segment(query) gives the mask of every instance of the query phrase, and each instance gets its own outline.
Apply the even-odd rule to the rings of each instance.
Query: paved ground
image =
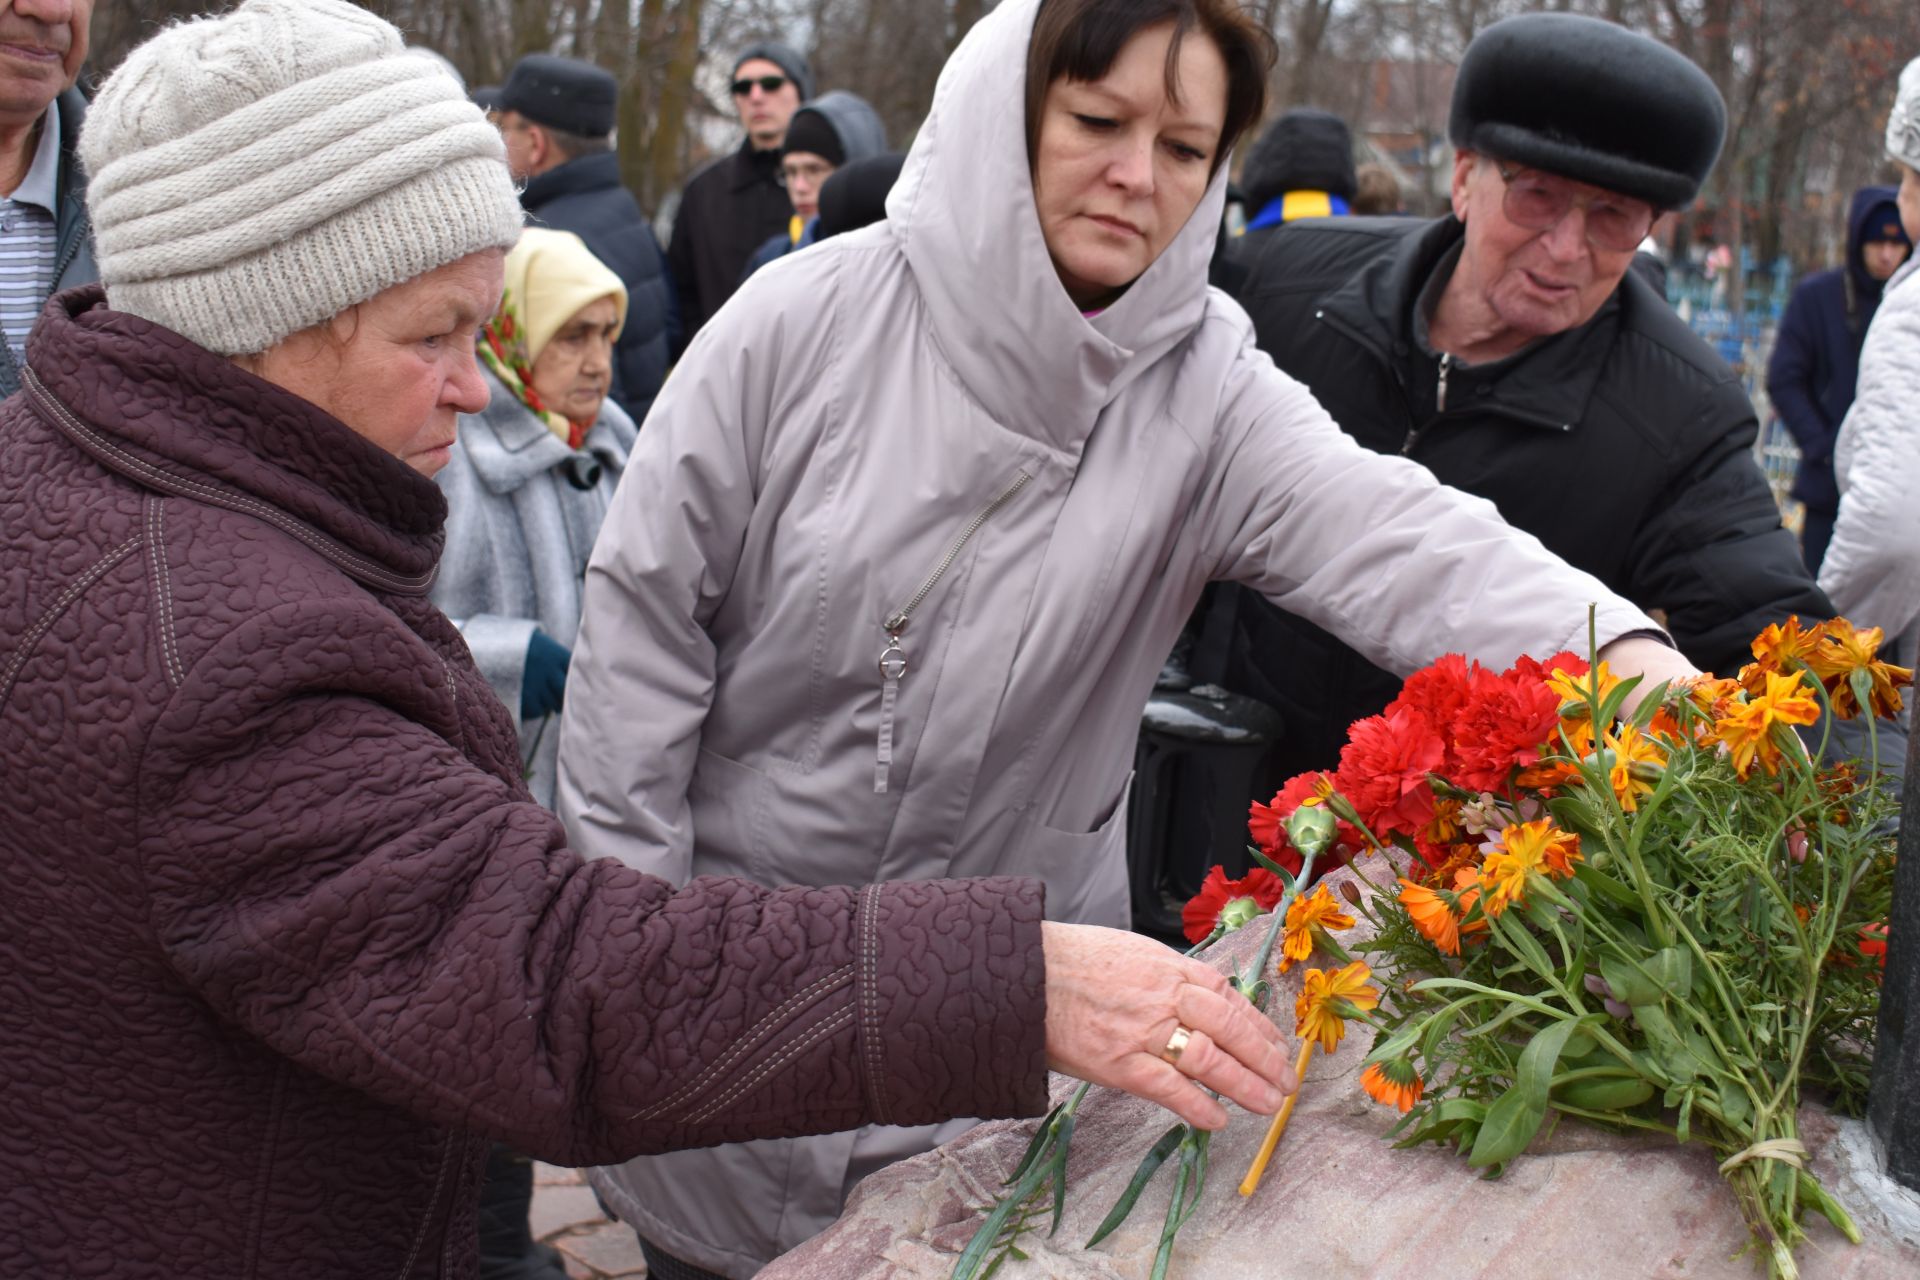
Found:
[[[530,1222],[535,1237],[558,1248],[566,1259],[568,1274],[576,1280],[637,1280],[648,1274],[635,1237],[630,1228],[607,1219],[600,1211],[593,1194],[580,1172],[536,1163]]]

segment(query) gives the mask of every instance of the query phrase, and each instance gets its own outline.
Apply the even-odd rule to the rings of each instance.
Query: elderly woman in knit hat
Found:
[[[1193,1076],[1256,1108],[1274,1110],[1291,1079],[1274,1031],[1209,968],[1128,934],[1043,923],[1043,886],[1021,876],[777,890],[717,877],[680,890],[612,861],[584,864],[524,788],[513,728],[454,628],[429,600],[446,506],[430,477],[449,461],[457,418],[488,405],[474,342],[502,299],[502,253],[521,233],[498,134],[434,61],[407,53],[395,29],[346,0],[248,0],[230,13],[168,28],[132,54],[101,89],[80,141],[104,284],[52,298],[28,347],[24,385],[0,419],[0,996],[2,1273],[142,1276],[469,1277],[474,1269],[475,1189],[488,1137],[563,1163],[590,1163],[693,1144],[1044,1109],[1047,1065],[1160,1093]],[[1144,1072],[1133,1047],[1175,1018],[1196,1029],[1186,1071]],[[658,749],[644,721],[595,746],[628,757]]]
[[[482,674],[518,722],[529,790],[544,806],[552,803],[559,711],[580,611],[580,586],[589,553],[635,438],[636,426],[609,396],[613,348],[625,321],[628,296],[620,279],[569,232],[529,227],[505,258],[505,288],[499,309],[481,330],[478,351],[490,396],[484,410],[463,416],[448,465],[435,477],[448,502],[446,544],[431,597],[459,626]]]

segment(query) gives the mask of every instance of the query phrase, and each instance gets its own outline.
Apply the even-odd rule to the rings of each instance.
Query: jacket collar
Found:
[[[460,445],[479,478],[490,492],[504,495],[523,487],[529,480],[565,462],[574,453],[489,372],[483,372],[492,395],[486,408],[478,415],[463,415],[460,421]],[[623,413],[608,396],[599,415],[584,437],[582,451],[594,455],[605,466],[617,469],[625,467],[628,455],[609,419]]]
[[[1545,339],[1501,361],[1468,367],[1489,388],[1476,409],[1559,430],[1573,430],[1584,418],[1621,325],[1623,294],[1633,294],[1639,306],[1654,300],[1649,287],[1631,272],[1588,323]],[[1464,238],[1464,224],[1449,215],[1414,229],[1315,304],[1328,318],[1372,350],[1380,360],[1403,369],[1413,361],[1434,358],[1421,350],[1416,334],[1415,311],[1422,291]]]
[[[618,156],[610,151],[576,158],[530,178],[520,196],[522,208],[529,212],[563,196],[621,186]]]
[[[776,174],[780,157],[779,149],[756,151],[748,137],[726,162],[728,167],[729,189],[736,193],[760,184],[777,185]]]
[[[1038,0],[1007,0],[974,26],[942,70],[931,107],[887,202],[887,225],[903,251],[941,353],[972,397],[1003,427],[1052,447],[1078,454],[1100,414],[1131,382],[1191,335],[1207,312],[1207,272],[1224,206],[1228,158],[1224,158],[1203,200],[1173,241],[1117,302],[1093,318],[1083,316],[1056,277],[1038,220],[1029,168],[1024,115],[1024,67]]]
[[[162,326],[108,308],[98,285],[59,294],[48,303],[28,343],[27,392],[38,413],[102,465],[147,488],[256,517],[293,536],[364,584],[390,592],[425,595],[432,582],[442,542],[446,503],[437,486],[308,401],[261,379]]]

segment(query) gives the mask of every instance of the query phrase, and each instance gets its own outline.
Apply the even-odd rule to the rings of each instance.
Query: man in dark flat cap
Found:
[[[746,135],[739,148],[706,166],[687,181],[667,249],[680,309],[682,347],[737,289],[750,259],[759,246],[786,229],[794,209],[781,179],[782,148],[789,122],[802,103],[815,95],[807,59],[789,46],[775,41],[760,41],[741,50],[734,59],[730,91]]]
[[[1696,666],[1729,674],[1748,658],[1748,641],[1771,621],[1830,615],[1751,455],[1757,419],[1737,377],[1628,266],[1659,213],[1688,206],[1716,160],[1725,132],[1725,107],[1710,79],[1687,59],[1657,42],[1595,18],[1540,12],[1491,25],[1470,46],[1458,71],[1451,114],[1453,214],[1437,220],[1320,218],[1247,233],[1234,255],[1247,274],[1237,296],[1253,319],[1258,345],[1310,389],[1347,433],[1372,450],[1409,455],[1449,484],[1490,499],[1510,522],[1647,609],[1664,611],[1674,641]],[[1233,589],[1211,598],[1193,658],[1193,673],[1276,705],[1288,726],[1275,777],[1335,765],[1349,722],[1382,709],[1398,683],[1315,627]]]
[[[615,345],[611,397],[640,426],[665,377],[676,320],[665,257],[638,202],[623,185],[612,140],[617,108],[617,83],[612,75],[584,61],[537,53],[518,60],[490,109],[502,133],[514,179],[526,183],[520,199],[531,224],[578,234],[593,255],[619,275],[628,292],[627,320]]]

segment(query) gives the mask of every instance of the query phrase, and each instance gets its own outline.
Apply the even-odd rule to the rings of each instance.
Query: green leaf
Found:
[[[1804,1170],[1798,1170],[1796,1174],[1801,1197],[1811,1203],[1854,1245],[1862,1243],[1862,1234],[1845,1209],[1824,1187],[1818,1180]]]
[[[1482,1168],[1503,1163],[1524,1151],[1545,1118],[1553,1072],[1566,1042],[1578,1027],[1576,1020],[1556,1022],[1537,1033],[1520,1056],[1514,1084],[1491,1105],[1468,1158],[1469,1167]]]
[[[1583,863],[1576,866],[1576,879],[1612,901],[1617,905],[1637,910],[1641,905],[1639,897],[1614,877]]]
[[[1027,1172],[1053,1133],[1054,1127],[1064,1107],[1064,1103],[1055,1106],[1047,1115],[1036,1131],[1019,1163],[1002,1185],[1010,1186],[1019,1181]]]
[[[1645,1036],[1650,1050],[1669,1078],[1678,1083],[1684,1083],[1700,1076],[1702,1065],[1680,1035],[1663,1007],[1657,1004],[1632,1005],[1635,1021]]]
[[[1533,1011],[1526,1006],[1516,1003],[1510,1003],[1499,1013],[1486,1021],[1473,1025],[1460,1033],[1460,1039],[1464,1040],[1483,1036],[1500,1029],[1519,1016]]]
[[[1488,917],[1492,931],[1506,949],[1520,959],[1537,975],[1544,978],[1551,978],[1557,973],[1544,949],[1525,927],[1507,913]]]
[[[1737,1129],[1742,1128],[1752,1118],[1752,1104],[1745,1091],[1732,1081],[1720,1081],[1716,1090],[1719,1111],[1724,1120],[1731,1126]]]
[[[1076,1115],[1068,1114],[1063,1118],[1060,1128],[1060,1137],[1050,1164],[1053,1195],[1052,1220],[1049,1236],[1057,1233],[1063,1210],[1067,1179],[1066,1162],[1073,1129],[1077,1119]]]
[[[1255,862],[1282,879],[1284,886],[1283,898],[1296,892],[1297,888],[1294,876],[1281,865],[1255,846],[1248,846],[1248,852]]]
[[[1591,1034],[1584,1030],[1578,1030],[1568,1040],[1562,1051],[1561,1058],[1563,1062],[1573,1059],[1583,1059],[1597,1050],[1597,1042]]]
[[[1644,966],[1669,999],[1686,1000],[1692,995],[1692,956],[1690,950],[1676,945],[1658,950]]]
[[[1554,1102],[1588,1111],[1623,1111],[1647,1102],[1654,1095],[1654,1085],[1640,1077],[1622,1074],[1617,1076],[1594,1076],[1572,1081],[1554,1088],[1552,1095]]]
[[[1661,992],[1651,977],[1639,966],[1626,959],[1610,954],[1604,954],[1599,957],[1600,973],[1616,1000],[1631,1005],[1656,1005],[1660,1002]]]
[[[1618,717],[1619,709],[1631,692],[1641,684],[1645,677],[1635,676],[1621,681],[1609,694],[1601,705],[1597,725],[1602,726],[1610,726]]]
[[[1629,721],[1636,727],[1645,730],[1666,699],[1671,681],[1662,681],[1654,686],[1640,702]]]
[[[1140,1195],[1165,1161],[1184,1138],[1188,1128],[1186,1124],[1176,1124],[1165,1133],[1145,1155],[1126,1188],[1084,1247],[1091,1249],[1122,1224],[1131,1212]]]

